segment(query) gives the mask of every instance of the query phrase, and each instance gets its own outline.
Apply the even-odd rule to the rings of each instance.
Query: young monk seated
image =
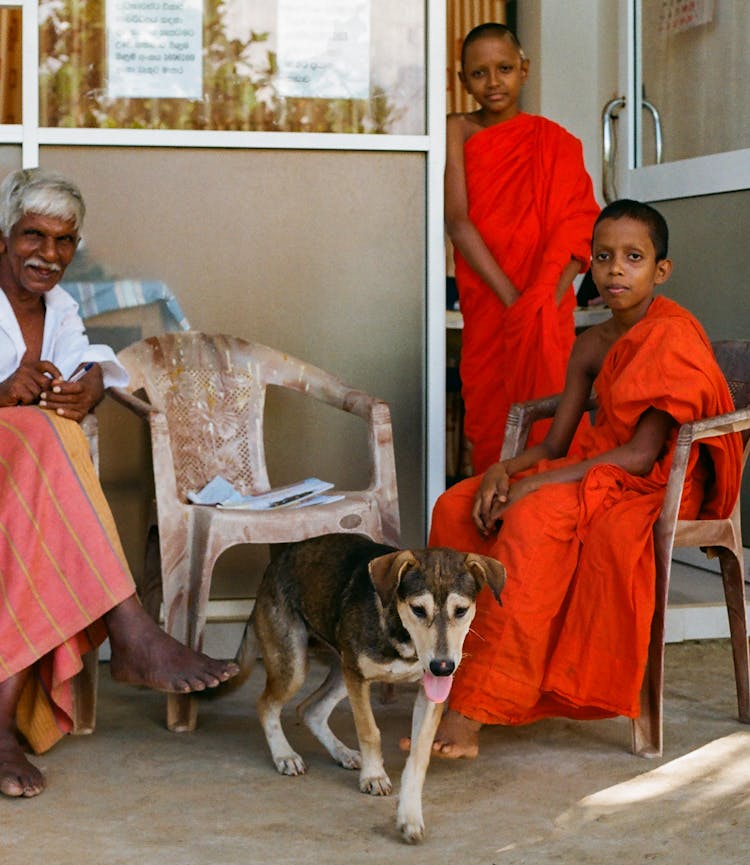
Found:
[[[695,318],[676,303],[653,292],[670,277],[667,227],[661,215],[648,205],[622,199],[603,209],[594,226],[591,273],[601,296],[612,312],[611,319],[580,334],[574,345],[557,414],[543,442],[446,491],[435,505],[429,543],[488,554],[504,563],[508,573],[500,608],[488,592],[480,595],[478,609],[433,750],[447,757],[475,757],[478,752],[478,732],[483,724],[523,724],[548,716],[590,719],[619,715],[637,717],[654,604],[655,570],[652,530],[662,505],[678,429],[682,423],[733,410],[732,401],[706,335]],[[694,449],[685,484],[680,517],[727,516],[736,497],[740,476],[741,444],[739,435],[710,439]],[[595,425],[570,444],[592,388],[597,402]]]
[[[127,374],[109,347],[89,344],[75,303],[58,284],[77,247],[85,207],[78,187],[58,175],[32,170],[13,173],[0,184],[0,471],[2,493],[0,505],[0,792],[11,797],[32,797],[43,791],[46,779],[25,756],[24,744],[41,754],[72,728],[71,680],[82,667],[81,656],[109,636],[112,651],[111,672],[115,680],[172,692],[190,692],[216,686],[238,672],[236,665],[193,652],[161,631],[139,604],[112,518],[93,467],[86,438],[78,422],[103,398],[105,386],[127,384]]]

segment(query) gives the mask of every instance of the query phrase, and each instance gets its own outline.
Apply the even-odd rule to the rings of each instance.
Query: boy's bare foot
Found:
[[[164,632],[147,614],[135,597],[131,596],[105,615],[105,621],[109,634],[112,651],[110,671],[114,680],[134,685],[142,685],[156,690],[177,693],[186,693],[215,687],[237,674],[239,668],[234,662],[213,659],[204,654],[192,650]]]
[[[41,793],[46,785],[44,777],[40,771],[27,759],[14,733],[9,730],[0,730],[0,793],[10,797],[32,797]]]
[[[478,739],[482,723],[466,717],[455,711],[448,709],[441,720],[432,746],[433,754],[448,758],[476,758],[479,752]]]
[[[477,757],[479,752],[478,741],[479,732],[482,726],[481,722],[468,718],[453,710],[448,709],[443,716],[439,725],[432,747],[432,755],[452,759],[464,758],[473,759]],[[409,751],[411,743],[409,737],[400,739],[399,745],[402,751]]]

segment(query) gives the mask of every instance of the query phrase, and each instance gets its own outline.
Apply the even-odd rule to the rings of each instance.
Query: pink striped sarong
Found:
[[[0,644],[0,682],[30,667],[35,670],[26,683],[17,714],[18,727],[37,754],[47,749],[72,728],[72,679],[82,668],[81,656],[101,643],[106,634],[100,617],[134,593],[135,587],[122,550],[113,519],[91,461],[87,440],[79,424],[34,407],[0,408]]]

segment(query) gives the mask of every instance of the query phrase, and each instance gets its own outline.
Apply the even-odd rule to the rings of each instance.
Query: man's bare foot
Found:
[[[215,660],[204,654],[194,651],[168,635],[150,618],[135,597],[131,596],[105,615],[112,651],[110,671],[114,680],[134,685],[142,685],[156,690],[177,693],[186,693],[215,687],[237,674],[239,667],[232,661]]]
[[[466,758],[471,759],[476,758],[479,752],[478,737],[482,724],[472,719],[468,718],[453,710],[448,709],[443,716],[439,725],[432,747],[433,755],[450,759]],[[410,751],[411,740],[407,737],[400,739],[399,746],[402,751]]]
[[[41,772],[28,761],[18,739],[15,718],[18,702],[28,675],[29,670],[24,670],[0,682],[0,793],[10,797],[34,797],[45,789],[45,780]]]
[[[44,777],[40,771],[27,759],[14,733],[9,730],[0,730],[0,793],[10,797],[34,797],[43,791],[46,785]]]

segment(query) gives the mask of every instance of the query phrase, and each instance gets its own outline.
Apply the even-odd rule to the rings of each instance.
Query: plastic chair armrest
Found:
[[[739,432],[750,429],[750,407],[684,424],[679,429],[671,468],[666,489],[663,507],[655,527],[655,536],[659,544],[671,544],[677,521],[691,448],[694,443],[703,439]]]
[[[134,396],[131,392],[121,388],[109,388],[108,393],[113,399],[134,412],[141,417],[146,419],[153,413],[157,411],[155,407],[146,401]]]

